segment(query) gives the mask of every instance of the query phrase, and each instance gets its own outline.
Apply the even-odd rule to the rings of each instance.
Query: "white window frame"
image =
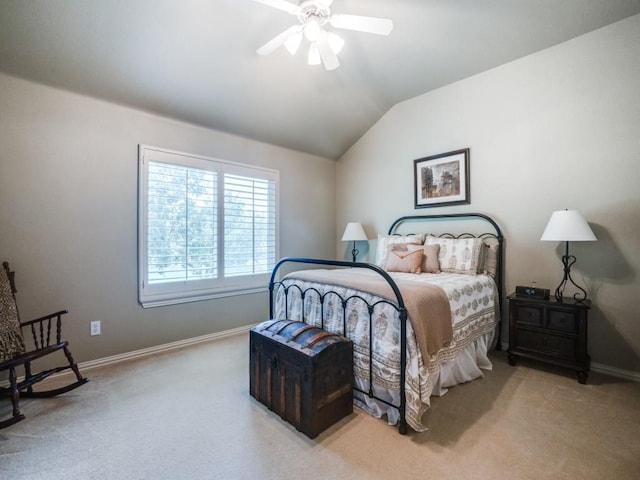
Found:
[[[181,281],[156,284],[148,281],[148,167],[150,161],[182,166],[218,172],[218,190],[223,191],[223,174],[233,174],[253,178],[273,181],[275,185],[275,250],[274,265],[279,259],[279,171],[198,155],[175,151],[147,145],[139,145],[138,206],[138,268],[139,302],[143,308],[176,304],[266,291],[271,272],[241,276],[221,277],[210,279]],[[222,256],[224,245],[224,203],[219,192],[217,203],[217,220],[218,274],[224,271]]]

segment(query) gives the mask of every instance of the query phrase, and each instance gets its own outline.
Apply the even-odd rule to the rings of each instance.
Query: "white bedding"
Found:
[[[420,418],[430,405],[430,395],[443,395],[448,387],[483,376],[481,369],[492,369],[487,353],[493,342],[495,328],[499,319],[498,293],[494,280],[488,275],[467,275],[446,273],[418,275],[392,272],[392,277],[398,282],[405,278],[422,281],[438,285],[445,291],[451,306],[453,330],[453,340],[450,346],[442,349],[425,364],[418,348],[411,324],[407,321],[406,416],[407,424],[417,431],[427,430]],[[387,303],[380,303],[375,307],[373,319],[373,382],[375,395],[394,404],[399,405],[400,365],[400,328],[397,309]],[[346,305],[347,336],[354,342],[354,366],[356,385],[367,392],[369,383],[369,317],[366,302],[372,305],[383,298],[364,292],[357,292],[365,301],[351,300]],[[289,318],[320,326],[321,307],[318,294],[308,292],[304,300],[304,311],[296,289],[290,289],[286,310],[284,288],[277,288],[274,318]],[[343,334],[343,302],[337,295],[327,294],[324,303],[324,329]],[[358,406],[378,417],[386,414],[390,424],[396,424],[399,416],[396,409],[367,397],[360,399],[358,394],[355,401]],[[319,284],[285,277],[283,283],[287,286],[294,282],[303,290],[314,288],[324,295],[332,290],[344,299],[357,293],[345,287]],[[374,272],[366,270],[369,275],[378,275]]]

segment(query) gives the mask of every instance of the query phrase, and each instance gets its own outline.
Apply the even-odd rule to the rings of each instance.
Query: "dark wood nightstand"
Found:
[[[587,321],[590,301],[576,302],[570,298],[558,303],[555,299],[547,300],[509,294],[509,340],[508,357],[510,365],[515,365],[517,357],[524,357],[570,368],[576,369],[579,383],[586,384],[590,367],[590,359],[587,352]]]

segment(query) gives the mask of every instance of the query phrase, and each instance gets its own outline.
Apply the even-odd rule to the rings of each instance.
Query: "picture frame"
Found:
[[[470,149],[466,148],[414,160],[414,190],[415,208],[423,208],[466,204],[470,204],[470,186],[469,163]]]

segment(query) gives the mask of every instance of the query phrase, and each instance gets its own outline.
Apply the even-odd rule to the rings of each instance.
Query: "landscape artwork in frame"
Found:
[[[414,160],[414,178],[415,208],[421,208],[465,204],[470,204],[469,149],[467,148]]]

